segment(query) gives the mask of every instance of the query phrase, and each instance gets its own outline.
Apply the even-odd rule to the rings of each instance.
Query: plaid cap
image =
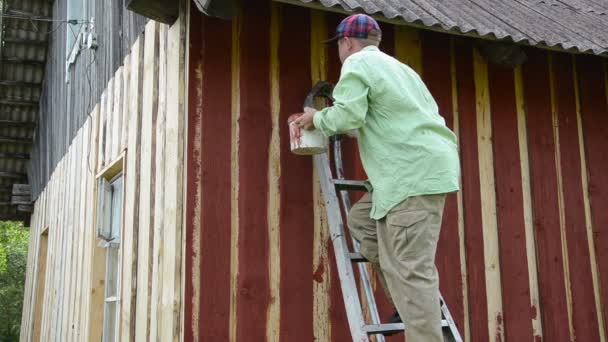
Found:
[[[364,14],[356,14],[348,17],[341,21],[336,30],[336,33],[334,37],[323,42],[328,43],[332,43],[342,38],[347,37],[368,39],[375,39],[380,40],[381,36],[381,30],[376,20],[369,16]]]

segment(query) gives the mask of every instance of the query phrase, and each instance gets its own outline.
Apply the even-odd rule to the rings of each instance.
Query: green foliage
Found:
[[[27,262],[29,231],[23,227],[22,223],[12,222],[0,222],[0,342],[18,341],[19,339],[21,316],[24,293],[24,287]]]

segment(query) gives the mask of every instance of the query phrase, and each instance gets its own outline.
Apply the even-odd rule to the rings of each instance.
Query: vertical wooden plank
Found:
[[[422,54],[420,34],[420,30],[406,26],[397,25],[394,30],[395,48],[395,57],[415,70],[418,74],[422,75],[423,71],[422,66]]]
[[[313,170],[314,232],[312,268],[313,280],[313,335],[315,340],[324,341],[331,341],[330,296],[331,274],[328,254],[329,230],[327,224],[326,210],[322,196],[317,171]],[[327,80],[327,46],[321,43],[328,35],[326,13],[319,11],[313,11],[311,15],[311,69],[312,87],[319,81]]]
[[[87,212],[92,205],[92,201],[87,200],[94,195],[88,191],[88,185],[93,175],[90,171],[89,157],[92,139],[91,123],[92,119],[89,117],[85,122],[81,129],[83,132],[82,147],[80,163],[80,171],[81,175],[80,186],[80,205],[78,227],[79,233],[77,241],[78,246],[77,257],[79,261],[78,273],[76,283],[76,310],[74,314],[75,318],[75,332],[74,339],[82,342],[84,334],[82,327],[84,302],[86,302],[87,294],[84,290],[86,289],[84,280],[86,276],[86,271],[85,254],[88,230],[93,230],[87,224]]]
[[[238,125],[238,166],[247,172],[239,172],[238,189],[238,251],[237,306],[237,341],[264,340],[266,336],[266,315],[258,315],[258,311],[267,312],[269,303],[268,236],[268,229],[253,229],[253,227],[265,227],[267,223],[268,175],[268,148],[271,137],[270,81],[269,62],[270,37],[268,33],[270,28],[270,3],[243,3],[242,18],[238,40],[240,54],[239,79],[240,105]]]
[[[91,204],[87,209],[86,218],[86,225],[87,229],[84,241],[85,247],[84,264],[83,295],[85,299],[82,312],[82,321],[83,341],[89,341],[95,338],[95,330],[99,326],[92,316],[92,312],[91,308],[97,308],[93,305],[98,304],[100,292],[95,291],[100,274],[93,272],[99,264],[99,258],[95,258],[100,250],[96,249],[96,234],[93,223],[95,219],[97,201],[95,188],[96,182],[95,178],[97,161],[100,142],[99,117],[99,105],[96,105],[93,110],[89,119],[89,123],[91,138],[91,144],[89,148],[87,160],[87,171],[90,173],[87,181],[87,194],[92,197]]]
[[[186,329],[184,340],[200,341],[215,340],[230,340],[230,313],[232,289],[225,284],[231,284],[231,201],[232,197],[231,154],[231,141],[232,123],[231,106],[232,60],[226,57],[232,55],[232,28],[230,22],[205,17],[195,7],[191,11],[189,85],[188,136],[187,219],[187,239],[190,243],[187,249],[186,298],[193,298],[185,305]]]
[[[463,289],[460,260],[460,243],[454,243],[460,241],[458,226],[459,221],[457,195],[451,193],[446,200],[443,216],[443,223],[437,249],[436,264],[439,272],[441,293],[448,306],[453,317],[461,331],[464,326],[463,299]],[[424,81],[437,102],[440,114],[445,118],[446,123],[451,129],[455,129],[455,122],[454,97],[458,94],[452,94],[451,48],[450,47],[451,41],[449,36],[425,30],[422,34],[422,41],[421,45],[424,56],[422,68],[425,70]]]
[[[31,335],[26,338],[29,340],[36,341],[40,341],[43,305],[46,292],[46,287],[45,285],[47,268],[48,254],[48,231],[42,233],[45,222],[41,220],[39,215],[37,221],[38,228],[36,232],[39,236],[38,251],[36,286],[35,291],[35,300],[30,307],[34,314],[32,323],[30,323]],[[46,191],[43,196],[39,197],[42,202],[40,202],[39,211],[46,203]]]
[[[581,167],[581,162],[577,121],[576,100],[573,78],[574,73],[571,55],[552,53],[553,60],[552,67],[552,76],[556,108],[556,120],[559,139],[559,148],[558,153],[561,166],[561,184],[564,213],[564,222],[569,264],[573,266],[569,270],[572,301],[572,311],[573,329],[576,340],[600,341],[598,321],[595,310],[594,287],[587,234]]]
[[[608,212],[605,208],[608,202],[608,180],[605,176],[605,171],[608,164],[608,151],[602,146],[608,146],[608,79],[605,61],[603,64],[600,59],[590,56],[576,56],[576,62],[580,102],[580,109],[585,149],[585,157],[588,173],[588,191],[593,241],[595,249],[595,260],[591,263],[596,263],[598,276],[603,318],[604,323],[602,328],[605,333],[608,320],[608,282]],[[605,67],[602,75],[602,67]]]
[[[201,333],[205,330],[200,327],[201,305],[201,257],[202,185],[202,144],[203,64],[203,52],[203,15],[191,5],[189,10],[190,18],[188,37],[189,41],[188,62],[188,118],[186,174],[186,226],[185,239],[187,243],[185,247],[184,322],[184,341],[190,341],[199,342]],[[226,306],[216,305],[218,312],[226,312]],[[219,328],[220,324],[210,321],[209,326]],[[227,339],[227,333],[219,338]]]
[[[458,216],[457,226],[459,243],[460,279],[462,298],[462,319],[461,323],[458,327],[462,337],[464,337],[465,341],[470,339],[470,323],[469,300],[469,294],[467,284],[468,275],[466,257],[464,214],[464,207],[462,189],[462,176],[459,181],[459,186],[461,190],[456,194],[457,210],[457,218]],[[450,68],[453,123],[453,130],[458,138],[459,144],[461,140],[460,135],[460,123],[458,79],[456,63],[456,55],[454,45],[454,37],[450,38]],[[456,312],[455,319],[458,319],[458,312]],[[458,304],[456,301],[456,310]],[[453,311],[450,312],[454,315]]]
[[[540,298],[542,307],[543,338],[548,341],[564,341],[569,340],[570,333],[564,281],[563,254],[562,254],[557,186],[557,180],[555,156],[555,144],[553,134],[549,72],[546,52],[538,50],[527,50],[529,60],[523,67],[524,93],[528,109],[527,126],[530,161],[532,208],[535,227],[538,260]]]
[[[76,311],[79,305],[78,298],[78,288],[81,283],[79,279],[81,264],[81,260],[79,252],[79,248],[82,244],[80,234],[81,230],[80,217],[81,208],[86,201],[82,199],[82,194],[83,174],[81,171],[84,165],[82,153],[85,147],[84,130],[81,126],[72,144],[76,148],[73,152],[74,156],[74,164],[72,169],[73,175],[70,180],[73,184],[73,208],[70,214],[72,220],[71,224],[72,228],[71,249],[71,254],[70,259],[72,263],[71,280],[69,290],[69,307],[68,318],[69,324],[68,341],[76,341],[76,333],[78,328]]]
[[[309,273],[301,270],[309,270],[313,259],[313,235],[311,231],[314,226],[314,216],[312,196],[312,163],[310,158],[295,156],[290,151],[288,130],[280,130],[280,137],[280,166],[283,171],[280,181],[280,224],[281,228],[280,239],[281,250],[280,255],[281,270],[280,287],[282,298],[280,305],[281,319],[280,341],[301,340],[313,340],[313,286]],[[292,113],[301,111],[304,98],[310,89],[311,77],[310,44],[311,37],[308,29],[311,23],[309,10],[290,6],[283,6],[280,26],[284,28],[280,33],[278,57],[280,61],[279,72],[280,88],[279,93],[281,104],[279,119],[279,124],[285,124]]]
[[[142,100],[143,98],[141,133],[141,143],[140,186],[138,247],[137,266],[138,277],[137,275],[136,317],[135,340],[148,340],[150,336],[150,306],[151,256],[153,245],[153,235],[152,226],[154,214],[153,210],[155,198],[154,190],[155,182],[155,165],[154,161],[155,141],[155,130],[158,100],[158,59],[159,49],[158,44],[159,26],[157,22],[151,21],[146,25],[144,47],[143,88]]]
[[[280,111],[280,75],[279,42],[281,27],[282,6],[276,3],[271,3],[270,34],[270,96],[271,124],[272,128],[270,142],[268,148],[269,152],[268,169],[268,204],[267,209],[269,244],[269,291],[270,301],[267,312],[267,324],[266,341],[273,342],[279,342],[281,325],[280,308],[281,299],[280,286],[281,261],[280,230],[280,187],[281,169],[280,132],[285,123],[279,121]]]
[[[607,340],[606,333],[606,327],[603,314],[602,303],[595,244],[593,233],[593,226],[589,193],[588,171],[585,151],[586,149],[584,140],[581,113],[580,91],[576,60],[575,56],[570,56],[572,63],[574,89],[577,130],[580,164],[580,170],[585,221],[585,226],[589,255],[589,260],[594,293],[595,308],[597,318],[600,342],[604,342]],[[604,68],[607,77],[606,98],[608,103],[608,69]]]
[[[153,128],[155,131],[155,147],[153,151],[154,158],[153,163],[155,172],[154,177],[155,181],[154,194],[154,204],[151,210],[153,213],[152,225],[151,266],[150,282],[151,286],[150,295],[150,336],[158,340],[159,336],[158,328],[159,320],[159,309],[161,290],[160,286],[164,275],[160,271],[162,238],[163,232],[164,210],[164,197],[166,189],[164,189],[165,170],[164,166],[165,150],[166,101],[166,77],[167,25],[160,25],[158,37],[158,46],[159,52],[157,64],[158,64],[158,79],[157,87],[158,105],[156,109],[156,122]]]
[[[504,310],[503,322],[505,341],[514,341],[533,340],[532,321],[535,315],[530,308],[531,301],[530,294],[530,283],[528,273],[528,261],[526,253],[526,243],[524,213],[524,204],[521,184],[522,180],[520,155],[519,146],[512,143],[518,139],[517,105],[515,85],[514,69],[509,66],[502,66],[491,64],[489,68],[490,101],[492,106],[492,127],[494,162],[494,169],[496,180],[496,198],[500,264],[502,283],[502,294]]]
[[[118,156],[120,154],[122,141],[123,107],[123,88],[124,84],[123,73],[123,65],[115,72],[114,81],[114,87],[112,117],[112,134],[110,152],[111,157],[110,160],[114,161]]]
[[[119,153],[126,149],[128,144],[128,138],[129,132],[128,128],[129,120],[129,112],[130,96],[138,96],[139,94],[130,92],[131,62],[131,58],[133,47],[132,45],[131,49],[131,53],[126,56],[123,63],[123,74],[122,99],[122,108],[121,115],[122,119],[121,126],[121,138],[119,150]],[[136,40],[135,44],[138,42]]]
[[[493,341],[504,341],[502,298],[501,273],[500,267],[496,202],[493,147],[492,140],[492,115],[490,105],[488,75],[488,68],[487,64],[476,48],[474,54],[474,62],[475,84],[477,104],[477,117],[479,166],[482,214],[483,241],[486,275],[485,274],[488,308],[488,330]]]
[[[71,256],[72,251],[73,233],[72,217],[74,200],[74,185],[72,181],[74,174],[75,154],[76,146],[71,144],[65,157],[67,162],[66,171],[66,177],[62,185],[67,193],[65,197],[64,208],[61,215],[63,220],[61,245],[62,255],[62,265],[59,271],[60,276],[59,287],[60,296],[59,307],[59,314],[55,316],[58,327],[56,337],[62,341],[67,341],[71,323],[69,320],[69,300],[71,288],[70,286],[71,282],[73,260]]]
[[[571,340],[575,340],[575,334],[573,320],[573,310],[572,289],[570,283],[570,261],[568,257],[569,254],[568,249],[565,212],[565,205],[562,176],[561,155],[559,152],[561,148],[560,136],[558,127],[559,123],[557,97],[555,93],[555,83],[553,55],[551,52],[548,57],[551,99],[552,124],[555,147],[554,156],[555,154],[555,161],[557,188],[557,196],[559,215],[559,223],[564,273],[564,285],[566,292],[566,299],[570,336]]]
[[[530,308],[532,319],[532,327],[535,340],[542,340],[543,336],[542,329],[542,321],[540,313],[540,301],[537,264],[537,259],[532,208],[531,182],[529,162],[528,143],[526,111],[523,80],[522,69],[519,65],[515,70],[514,78],[515,82],[515,92],[517,108],[518,141],[521,175],[524,224],[525,228],[526,254],[528,270],[529,286],[531,304]]]
[[[456,39],[454,48],[458,91],[459,122],[462,176],[462,195],[464,206],[465,247],[467,270],[467,291],[470,293],[468,307],[470,327],[470,341],[486,341],[490,340],[488,333],[488,307],[485,274],[485,256],[481,204],[481,195],[479,162],[477,117],[476,112],[476,93],[474,75],[472,47],[470,41],[462,39]]]
[[[230,298],[229,337],[231,341],[236,341],[237,337],[238,297],[239,245],[239,209],[240,163],[239,152],[240,142],[239,128],[240,110],[240,41],[242,13],[240,13],[232,19],[231,44],[231,95],[230,99],[231,103],[231,171],[230,222],[230,287],[231,291]]]
[[[164,183],[165,195],[163,237],[162,243],[163,257],[161,261],[162,287],[160,315],[161,324],[159,334],[159,341],[178,341],[182,335],[181,330],[181,319],[180,315],[182,302],[181,291],[182,276],[181,269],[183,222],[184,151],[185,141],[184,135],[186,122],[185,101],[185,93],[186,89],[185,76],[186,61],[185,57],[187,17],[182,8],[178,21],[169,28],[167,35],[167,70],[166,91],[167,95],[166,110],[170,118],[166,121],[165,152],[165,175],[175,174],[165,178]]]
[[[107,126],[106,122],[107,118],[107,100],[106,102],[107,94],[107,88],[102,94],[100,99],[99,106],[99,140],[97,152],[98,157],[98,161],[96,165],[96,170],[102,169],[106,162],[104,158],[105,149],[105,145],[107,140]]]
[[[105,124],[104,147],[104,159],[103,166],[110,165],[113,159],[112,154],[112,150],[115,138],[113,134],[115,118],[114,115],[114,110],[115,78],[115,74],[109,81],[106,90],[107,95],[106,99],[105,116]],[[120,82],[117,79],[116,82]]]
[[[143,51],[142,45],[145,36],[141,35],[131,48],[129,71],[129,78],[125,93],[129,95],[125,97],[129,104],[125,108],[125,116],[128,120],[128,124],[124,127],[124,131],[128,131],[125,177],[125,218],[123,232],[123,246],[121,310],[120,329],[120,337],[122,341],[133,341],[135,337],[135,325],[137,282],[137,261],[138,251],[137,246],[139,227],[139,195],[140,173],[141,133],[140,135],[142,105]]]

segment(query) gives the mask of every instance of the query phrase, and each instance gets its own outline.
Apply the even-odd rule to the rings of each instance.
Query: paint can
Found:
[[[299,155],[312,155],[324,153],[327,151],[328,145],[328,140],[320,130],[305,130],[298,127],[293,123],[301,114],[293,114],[288,119],[288,123],[290,135],[290,145],[292,153]]]

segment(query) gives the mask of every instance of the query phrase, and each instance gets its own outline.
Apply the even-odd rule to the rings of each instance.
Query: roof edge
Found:
[[[590,50],[581,50],[575,47],[565,48],[560,44],[553,45],[553,46],[541,43],[531,44],[525,39],[517,41],[510,36],[503,38],[499,38],[492,32],[481,36],[475,29],[464,33],[457,25],[453,28],[449,29],[444,28],[438,25],[429,26],[418,20],[411,22],[400,16],[389,18],[383,15],[379,12],[373,13],[366,12],[361,8],[347,9],[341,6],[335,6],[327,7],[320,3],[314,2],[316,0],[271,0],[275,2],[324,11],[348,15],[354,13],[365,13],[373,17],[377,20],[386,23],[416,28],[465,37],[481,39],[492,41],[508,42],[526,46],[535,47],[552,51],[565,52],[575,54],[588,54],[606,58],[608,56],[608,52],[601,52]]]

